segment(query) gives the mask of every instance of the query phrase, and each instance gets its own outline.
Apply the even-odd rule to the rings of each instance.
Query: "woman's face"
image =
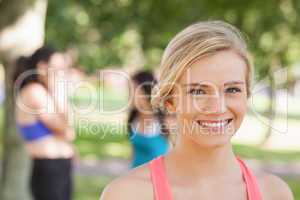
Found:
[[[43,82],[47,82],[48,83],[51,79],[51,81],[59,79],[66,79],[66,78],[68,75],[68,67],[65,61],[65,58],[63,54],[61,53],[54,53],[50,58],[48,62],[47,63],[43,62],[39,63],[38,66],[38,71],[40,75],[39,77]]]
[[[147,114],[151,113],[152,110],[151,105],[149,99],[149,95],[146,95],[143,88],[141,84],[139,84],[134,81],[133,82],[134,88],[134,92],[133,105],[140,113]]]
[[[224,50],[212,55],[201,58],[193,63],[180,78],[174,90],[173,97],[172,106],[175,110],[179,126],[180,138],[192,140],[203,146],[220,146],[228,143],[233,135],[239,128],[246,113],[247,107],[246,78],[247,67],[245,62],[238,54],[231,50]]]
[[[57,70],[63,70],[67,69],[68,66],[66,61],[65,56],[63,53],[54,53],[50,58],[49,63],[48,61],[48,66],[50,69]]]

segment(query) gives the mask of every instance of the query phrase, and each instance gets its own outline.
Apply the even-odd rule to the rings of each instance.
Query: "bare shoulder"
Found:
[[[31,83],[27,85],[22,89],[22,95],[32,95],[37,96],[42,93],[43,94],[47,94],[47,90],[42,84],[38,83]]]
[[[46,88],[40,84],[38,83],[31,83],[29,84],[23,88],[18,99],[19,102],[20,100],[23,104],[28,106],[32,108],[38,108],[42,107],[48,97],[48,93]]]
[[[292,200],[294,199],[293,194],[286,182],[284,181],[280,178],[279,177],[269,173],[264,173],[255,173],[257,174],[256,176],[258,179],[258,183],[264,199],[269,200],[267,199],[274,200],[280,200],[284,199],[287,200]]]
[[[150,173],[148,169],[147,165],[144,165],[131,170],[126,174],[114,180],[105,187],[100,198],[100,200],[120,200],[118,199],[128,200],[143,199],[147,200],[148,199],[152,199],[152,186],[150,177]]]

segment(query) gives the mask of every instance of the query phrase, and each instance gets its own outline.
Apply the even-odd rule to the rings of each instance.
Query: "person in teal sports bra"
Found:
[[[146,163],[159,156],[167,153],[169,148],[169,144],[166,132],[162,132],[162,125],[164,116],[160,112],[156,112],[156,113],[152,110],[150,100],[152,88],[156,81],[153,74],[148,71],[139,71],[132,76],[132,80],[134,84],[134,88],[133,101],[131,109],[129,113],[128,120],[127,124],[128,124],[129,139],[131,143],[133,152],[132,160],[131,165],[132,168],[139,166]]]
[[[170,41],[163,54],[160,66],[160,74],[158,83],[153,91],[151,102],[153,107],[175,115],[177,128],[173,147],[168,154],[158,157],[146,164],[136,168],[113,181],[105,188],[100,198],[102,200],[185,200],[217,200],[221,199],[236,200],[292,200],[293,196],[287,184],[279,178],[271,174],[253,171],[247,164],[234,154],[232,146],[231,139],[240,127],[247,110],[247,101],[251,94],[251,83],[253,71],[249,54],[245,40],[239,30],[230,24],[220,21],[206,21],[193,24],[181,31]]]

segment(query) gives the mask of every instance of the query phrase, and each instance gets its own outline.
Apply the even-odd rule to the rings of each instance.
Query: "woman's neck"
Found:
[[[139,117],[140,120],[151,120],[155,118],[155,117],[153,113],[149,111],[148,113],[140,113],[138,117]]]
[[[201,146],[191,139],[186,137],[180,139],[180,141],[169,154],[166,158],[166,166],[168,169],[168,164],[169,162],[169,167],[172,174],[176,175],[176,180],[185,181],[190,183],[199,180],[204,180],[209,177],[224,178],[230,176],[239,176],[240,172],[238,163],[233,152],[231,144],[229,143],[225,145],[216,147],[205,147]]]
[[[140,113],[138,116],[138,127],[137,127],[139,132],[142,133],[144,133],[146,128],[148,127],[149,129],[149,126],[153,128],[153,123],[155,119],[155,115],[153,113],[145,114]]]

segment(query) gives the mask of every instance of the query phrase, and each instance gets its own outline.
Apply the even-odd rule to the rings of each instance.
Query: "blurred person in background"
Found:
[[[134,86],[133,97],[133,102],[132,107],[129,113],[128,122],[128,130],[133,150],[133,157],[131,167],[133,168],[148,162],[153,159],[168,152],[169,146],[167,135],[162,133],[162,127],[163,117],[162,113],[153,111],[150,101],[151,96],[152,88],[156,81],[152,73],[147,71],[140,71],[132,76],[133,86]]]
[[[37,50],[29,57],[22,57],[17,60],[16,70],[14,75],[16,94],[16,122],[20,133],[24,140],[26,149],[32,160],[31,191],[34,200],[70,200],[72,191],[72,159],[74,155],[74,151],[72,143],[71,143],[75,136],[74,130],[68,125],[68,107],[65,86],[67,78],[65,73],[67,69],[63,54],[58,52],[50,47],[44,46]]]

